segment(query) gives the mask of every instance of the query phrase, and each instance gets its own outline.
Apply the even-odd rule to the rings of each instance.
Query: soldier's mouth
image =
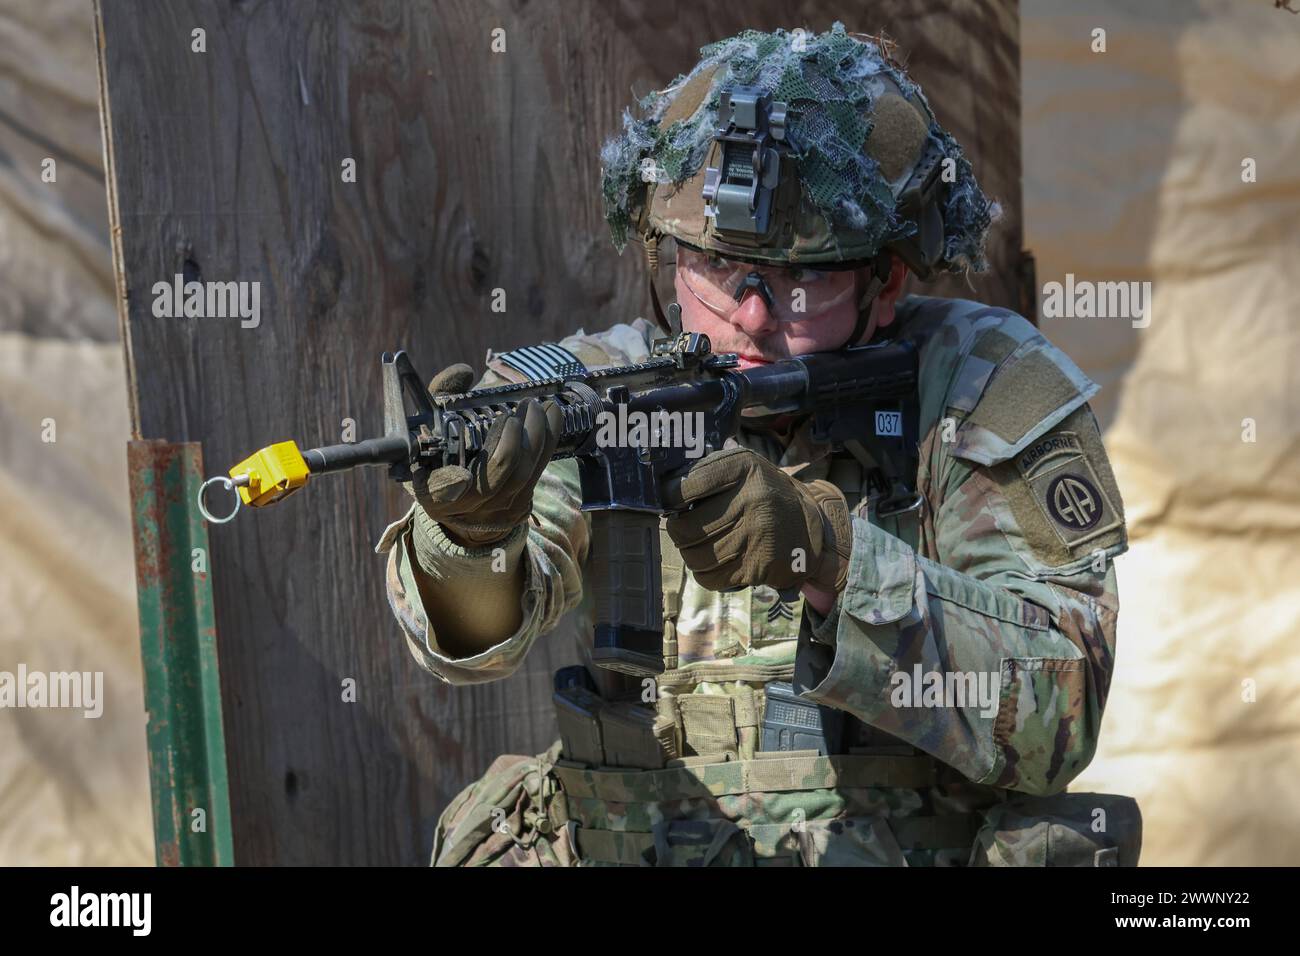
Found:
[[[742,368],[749,368],[761,365],[771,364],[772,360],[761,358],[748,356],[741,354],[738,357],[738,365]]]

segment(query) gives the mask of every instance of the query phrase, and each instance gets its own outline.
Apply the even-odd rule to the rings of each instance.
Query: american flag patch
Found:
[[[578,358],[562,346],[550,343],[523,347],[498,354],[495,358],[528,377],[529,381],[541,381],[554,378],[565,378],[588,375],[588,370]]]

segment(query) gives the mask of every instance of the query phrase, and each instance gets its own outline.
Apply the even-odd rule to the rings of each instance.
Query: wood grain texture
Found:
[[[830,3],[470,2],[261,3],[104,4],[98,8],[113,223],[119,227],[120,307],[138,409],[137,436],[201,442],[213,473],[255,448],[291,436],[310,444],[339,441],[342,419],[356,419],[359,438],[381,431],[379,353],[397,346],[409,348],[426,375],[455,360],[481,365],[485,352],[607,327],[649,309],[637,256],[614,254],[600,214],[598,151],[626,104],[693,65],[699,46],[747,26],[824,28],[849,16]],[[453,691],[416,668],[384,600],[383,560],[370,552],[383,525],[404,508],[403,493],[376,470],[327,478],[286,503],[214,530],[212,556],[237,861],[258,864],[424,863],[438,811],[500,752],[537,752],[553,739],[549,674],[572,659],[572,633],[558,632],[540,642],[522,673],[496,685]],[[911,65],[951,127],[1008,213],[992,256],[997,267],[1019,251],[1019,94],[1015,2],[946,4],[882,3],[852,29],[886,29],[911,51]],[[231,319],[158,319],[152,315],[151,284],[178,273],[199,280],[259,280],[263,322],[252,330]],[[966,294],[1012,304],[1011,286],[996,271]],[[359,701],[342,703],[340,681],[357,680]],[[207,53],[190,52],[195,27],[207,30]],[[343,159],[356,159],[357,182],[341,182]],[[505,30],[506,53],[489,52],[496,27]],[[496,287],[507,293],[504,315],[489,308]]]

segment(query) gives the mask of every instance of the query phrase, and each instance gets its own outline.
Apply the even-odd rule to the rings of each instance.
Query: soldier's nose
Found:
[[[737,309],[730,317],[731,324],[743,330],[748,335],[755,338],[773,333],[779,325],[767,305],[762,295],[752,289],[747,291]]]

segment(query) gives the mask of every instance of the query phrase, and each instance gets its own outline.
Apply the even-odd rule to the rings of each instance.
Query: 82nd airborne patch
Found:
[[[1084,450],[1076,432],[1062,431],[1046,436],[1023,451],[1016,459],[1016,466],[1029,488],[1033,499],[1063,544],[1072,549],[1122,525],[1122,518],[1107,494]]]
[[[1046,492],[1046,501],[1049,513],[1058,525],[1080,531],[1086,531],[1098,523],[1102,515],[1101,494],[1094,484],[1078,474],[1067,473],[1056,477],[1049,485]]]

